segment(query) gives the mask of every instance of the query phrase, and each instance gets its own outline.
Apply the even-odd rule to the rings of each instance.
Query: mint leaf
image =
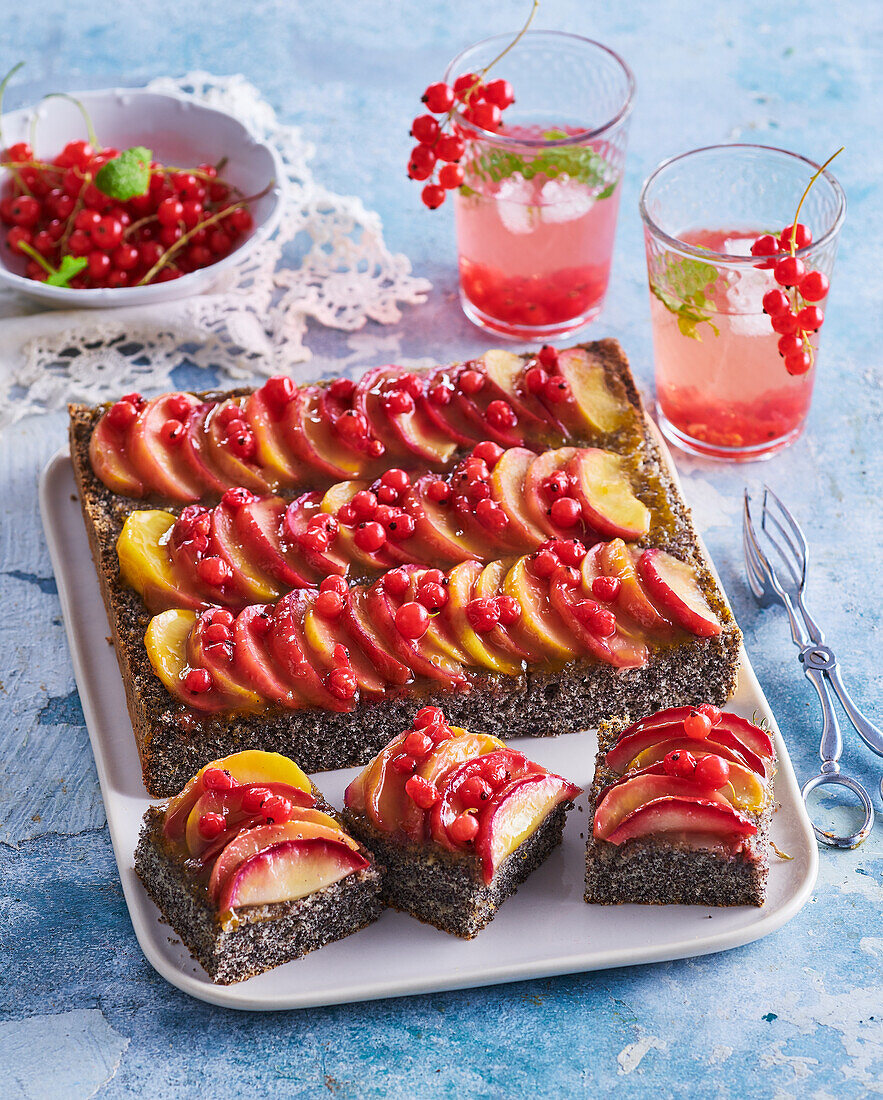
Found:
[[[108,162],[99,170],[95,180],[96,187],[107,196],[122,201],[127,201],[132,198],[144,195],[149,188],[152,151],[142,146],[138,146],[123,151],[119,156]]]
[[[86,267],[88,262],[85,256],[76,257],[69,255],[64,255],[61,259],[58,269],[49,275],[46,281],[47,286],[68,287],[71,279]]]
[[[710,300],[706,292],[715,282],[718,274],[715,267],[700,260],[686,258],[680,259],[666,253],[661,269],[651,273],[650,288],[655,297],[672,313],[678,317],[678,328],[684,336],[702,341],[697,329],[698,324],[707,323],[717,337],[720,332],[711,319],[713,311],[708,307]]]
[[[540,175],[553,179],[565,175],[597,192],[594,197],[599,200],[612,196],[618,181],[618,176],[613,166],[592,148],[577,146],[566,146],[543,150],[534,156],[526,157],[500,149],[492,148],[473,156],[467,165],[466,174],[494,183],[519,173],[528,181]],[[546,140],[557,140],[568,136],[564,131],[550,130],[543,135]]]

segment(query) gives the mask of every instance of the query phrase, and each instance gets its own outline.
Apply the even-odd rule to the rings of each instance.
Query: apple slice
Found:
[[[368,860],[342,842],[316,839],[286,841],[262,851],[243,862],[227,882],[219,896],[218,907],[221,912],[249,906],[263,905],[299,899],[315,893],[368,866]]]
[[[562,431],[548,411],[536,398],[526,392],[521,385],[524,372],[524,360],[514,353],[500,349],[491,349],[482,356],[485,374],[490,384],[489,399],[502,399],[511,404],[517,414],[523,437],[541,443],[546,447],[560,446],[563,442]]]
[[[353,809],[361,802],[364,812],[375,827],[385,832],[394,832],[403,817],[406,799],[410,800],[403,789],[408,777],[392,768],[392,760],[402,753],[402,744],[408,733],[403,732],[392,739],[375,757],[364,770],[360,778],[362,789],[361,797],[348,787],[345,796],[346,805]]]
[[[690,751],[697,761],[712,753],[726,759],[729,766],[729,783],[720,791],[738,810],[759,813],[763,810],[767,800],[767,788],[765,782],[752,769],[733,759],[735,752],[720,745],[711,745],[708,752],[696,750],[695,746],[681,742],[678,751]],[[660,775],[666,774],[663,761],[671,747],[662,753],[658,752],[659,746],[655,746],[636,757],[627,768],[627,775],[655,774]]]
[[[447,465],[458,447],[450,433],[442,428],[427,414],[424,402],[418,396],[411,411],[404,413],[392,413],[386,408],[383,395],[391,391],[390,383],[395,381],[401,372],[387,372],[378,375],[377,383],[365,394],[364,408],[370,424],[383,439],[392,434],[396,441],[396,450],[408,452],[416,456],[429,465],[438,467]]]
[[[276,604],[268,643],[270,652],[287,684],[308,703],[338,712],[352,711],[355,707],[355,699],[340,700],[327,689],[320,674],[309,658],[309,647],[303,632],[304,616],[315,600],[316,591],[299,589],[287,594]]]
[[[161,496],[182,502],[199,500],[205,490],[202,482],[194,475],[180,455],[180,444],[168,444],[161,437],[162,424],[171,419],[178,420],[181,414],[176,405],[183,400],[194,406],[198,404],[197,399],[187,394],[165,394],[148,402],[129,429],[128,450],[132,465],[146,487]]]
[[[341,617],[335,621],[324,617],[317,613],[315,608],[309,608],[304,617],[304,636],[309,647],[309,657],[313,663],[327,670],[335,668],[334,651],[338,645],[343,644],[348,650],[351,667],[361,692],[375,697],[383,695],[385,688],[385,683],[374,665],[362,651],[352,640]]]
[[[644,749],[664,740],[682,740],[685,736],[684,725],[680,722],[668,726],[639,729],[631,734],[624,734],[608,752],[606,758],[609,767],[621,773],[633,758]],[[712,728],[706,739],[689,739],[696,749],[719,745],[735,750],[738,762],[743,763],[764,777],[768,777],[771,771],[770,761],[753,752],[750,748],[728,729],[720,725]]]
[[[705,744],[684,736],[670,730],[663,739],[653,743],[636,754],[625,767],[624,772],[629,773],[636,770],[642,770],[663,760],[668,753],[674,751],[682,752],[688,751],[695,757],[703,752],[698,746]],[[707,750],[721,756],[730,763],[754,771],[748,765],[746,759],[736,747],[722,744],[718,742],[708,742]]]
[[[497,427],[488,422],[486,410],[491,398],[488,393],[493,388],[485,384],[484,389],[474,396],[468,396],[457,389],[453,395],[452,406],[462,417],[464,422],[470,425],[471,432],[477,440],[490,439],[505,448],[520,446],[524,441],[524,434],[516,416],[516,424],[509,428]]]
[[[220,557],[230,566],[233,574],[231,586],[249,602],[272,602],[282,594],[282,587],[258,567],[241,543],[236,522],[236,508],[232,508],[223,501],[212,510],[212,519],[210,553]]]
[[[95,474],[110,490],[121,495],[139,498],[146,495],[146,488],[143,480],[136,471],[127,454],[129,432],[116,429],[112,426],[106,413],[101,416],[92,433],[89,445],[89,453],[90,463]]]
[[[649,532],[651,521],[651,511],[634,495],[622,456],[592,447],[580,450],[566,467],[575,487],[575,495],[581,506],[585,523],[605,538],[639,539]]]
[[[699,585],[696,573],[690,565],[659,549],[647,549],[638,560],[638,572],[652,597],[658,601],[679,625],[689,632],[701,637],[712,637],[721,634],[722,628],[715,614],[710,607]]]
[[[369,457],[347,447],[324,414],[318,386],[310,386],[298,390],[286,410],[284,422],[285,440],[290,449],[313,471],[333,480],[347,479],[361,476],[371,463]]]
[[[648,837],[664,837],[667,841],[702,847],[713,846],[717,843],[748,837],[757,834],[757,826],[725,801],[721,804],[707,799],[679,797],[660,799],[642,806],[624,819],[615,831],[605,838],[610,843],[618,845],[632,839]]]
[[[234,520],[235,530],[243,550],[247,549],[250,560],[264,573],[275,582],[280,591],[297,587],[308,587],[318,582],[320,578],[318,571],[309,568],[302,558],[292,553],[282,539],[283,516],[289,502],[277,497],[260,497],[236,509]]]
[[[414,485],[409,500],[418,502],[421,510],[415,516],[415,536],[418,544],[431,552],[433,560],[442,564],[462,562],[466,558],[482,559],[487,552],[490,535],[479,537],[470,529],[465,529],[450,503],[440,504],[430,498],[427,491],[429,484],[436,479],[430,475],[419,479]]]
[[[360,549],[355,540],[355,528],[340,524],[334,544],[334,553],[342,559],[355,564],[369,571],[386,570],[397,564],[402,560],[410,560],[396,547],[388,541],[377,552],[370,552]],[[334,483],[323,496],[320,507],[322,511],[336,517],[340,508],[348,504],[358,492],[368,488],[369,482],[360,480],[349,480]]]
[[[699,797],[710,802],[726,805],[728,801],[721,793],[701,788],[692,780],[661,774],[649,774],[645,773],[623,780],[609,788],[604,796],[600,799],[595,811],[593,833],[595,839],[605,839],[618,828],[622,821],[640,807],[661,798],[674,797]]]
[[[303,797],[298,797],[298,805],[313,806],[315,802],[310,781],[303,771],[290,759],[278,753],[252,749],[242,751],[206,764],[167,805],[164,818],[164,833],[171,840],[183,840],[187,819],[193,806],[205,791],[204,774],[209,768],[227,771],[240,785],[266,785],[275,783],[295,788],[302,793]]]
[[[344,843],[354,851],[358,851],[358,845],[330,816],[314,811],[303,811],[304,814],[315,814],[316,820],[298,815],[297,819],[279,824],[258,826],[239,833],[221,851],[214,862],[208,884],[209,897],[216,904],[229,878],[245,860],[279,843],[290,840],[318,839]]]
[[[301,542],[300,537],[307,529],[312,518],[320,513],[323,496],[320,492],[311,492],[302,495],[290,503],[283,514],[282,525],[282,536],[293,552],[321,577],[332,575],[347,576],[349,569],[349,560],[332,547],[324,551],[320,551],[309,548]]]
[[[255,604],[244,609],[237,616],[233,626],[234,647],[233,652],[233,661],[238,678],[250,685],[265,699],[291,709],[303,705],[303,701],[296,690],[284,678],[270,653],[267,641],[267,624],[272,620],[273,610],[271,605]]]
[[[276,484],[293,487],[307,480],[306,471],[286,445],[282,419],[283,410],[267,399],[266,387],[259,387],[246,399],[244,407],[245,418],[255,436],[257,448],[257,462]]]
[[[183,839],[190,855],[205,862],[214,858],[241,829],[264,823],[264,818],[261,813],[245,809],[243,803],[245,796],[251,785],[242,785],[223,790],[204,789],[192,806],[186,820]],[[311,806],[314,801],[311,795],[297,788],[276,782],[267,782],[259,785],[271,793],[286,798],[293,807]],[[207,839],[202,834],[199,821],[205,813],[216,814],[224,818],[226,828],[224,834]]]
[[[505,744],[497,738],[490,735],[468,733],[458,727],[452,727],[453,737],[440,743],[418,767],[416,774],[428,782],[439,788],[443,787],[446,777],[462,764],[505,749]],[[415,842],[422,842],[429,838],[430,815],[419,807],[406,794],[403,815],[400,824],[403,833]]]
[[[524,638],[524,644],[534,650],[539,649],[545,656],[546,660],[568,661],[576,657],[579,647],[574,636],[550,602],[547,584],[532,575],[527,568],[527,557],[521,557],[513,565],[507,574],[503,584],[505,594],[517,599],[522,609],[521,617],[514,627],[507,628],[518,645]]]
[[[186,465],[192,476],[205,486],[208,494],[221,495],[229,485],[228,481],[217,472],[212,463],[208,445],[208,430],[206,425],[209,415],[214,412],[215,402],[204,402],[192,406],[186,418],[184,436],[180,444],[180,454],[182,462]]]
[[[184,678],[189,668],[187,657],[187,644],[190,633],[197,619],[195,611],[180,609],[170,609],[152,617],[145,634],[145,645],[153,670],[171,695],[187,706],[203,713],[218,713],[234,710],[234,700],[215,683],[209,691],[195,695],[188,692],[184,684]]]
[[[515,658],[518,662],[525,660],[529,663],[538,663],[546,659],[546,652],[532,643],[524,632],[513,631],[499,623],[485,637],[493,644],[500,647]],[[474,583],[473,594],[474,598],[487,598],[492,599],[504,593],[504,583],[512,563],[506,560],[498,560],[488,564]]]
[[[116,544],[121,580],[141,595],[152,614],[172,607],[198,609],[205,605],[199,596],[189,591],[186,582],[173,567],[166,544],[169,534],[175,523],[175,516],[168,512],[153,510],[132,512],[127,518]]]
[[[617,631],[606,637],[593,633],[578,619],[575,607],[580,598],[577,592],[565,583],[559,569],[550,580],[549,590],[551,603],[573,635],[581,642],[584,649],[599,660],[618,668],[640,668],[647,663],[649,652],[647,646],[640,641],[621,634],[617,623]]]
[[[744,718],[728,711],[721,711],[718,726],[730,732],[755,754],[770,760],[774,758],[774,747],[770,735],[760,727]],[[682,723],[695,707],[685,706],[667,709],[641,719],[623,731],[623,736],[642,730],[648,730],[655,727]]]
[[[260,494],[270,494],[275,482],[270,471],[261,469],[255,460],[244,460],[234,455],[227,438],[227,428],[221,424],[230,410],[234,410],[239,419],[245,419],[245,397],[228,399],[212,407],[205,418],[202,429],[203,454],[207,463],[213,468],[226,486],[241,486]]]
[[[552,523],[542,484],[553,473],[566,469],[571,460],[577,455],[578,449],[571,447],[562,447],[555,450],[546,452],[534,458],[525,475],[523,485],[524,508],[531,522],[544,533],[544,537],[560,537],[561,533],[560,529]]]
[[[207,643],[204,634],[210,623],[201,615],[196,618],[187,640],[187,659],[190,667],[206,669],[211,675],[213,684],[232,700],[234,711],[242,713],[258,713],[266,708],[266,700],[253,689],[243,669],[235,665],[233,659],[234,643]]]
[[[428,378],[422,394],[417,397],[417,404],[438,430],[449,437],[459,447],[470,447],[486,437],[482,434],[477,435],[470,421],[466,420],[454,399],[456,385],[449,370],[442,367]],[[450,391],[451,399],[447,405],[436,405],[428,395],[437,387],[441,387]]]
[[[520,675],[523,671],[522,661],[513,661],[507,651],[490,640],[490,634],[480,635],[472,628],[465,609],[472,598],[473,587],[484,569],[477,561],[467,561],[455,566],[448,575],[448,590],[449,600],[441,614],[451,626],[453,634],[470,656],[471,662],[481,668],[513,676]]]
[[[645,591],[637,574],[632,556],[621,537],[601,545],[597,553],[597,563],[605,575],[619,579],[622,584],[617,599],[617,608],[623,611],[660,641],[671,641],[675,636],[675,628],[671,621],[660,613]]]
[[[564,407],[568,423],[581,435],[587,430],[593,433],[613,433],[624,426],[631,408],[625,400],[612,392],[606,373],[600,362],[593,361],[588,352],[578,347],[559,352],[558,365],[559,374],[569,383],[572,399]]]
[[[365,596],[365,610],[375,632],[392,650],[393,654],[408,666],[416,675],[440,682],[449,688],[468,683],[462,667],[447,656],[425,635],[417,640],[405,637],[397,628],[395,622],[395,607],[379,581],[367,589]]]
[[[429,816],[430,836],[435,842],[452,851],[462,846],[453,841],[448,833],[448,829],[455,817],[466,809],[459,793],[462,786],[472,777],[486,775],[489,769],[501,773],[503,784],[508,785],[524,776],[534,774],[546,774],[545,769],[529,760],[521,753],[504,746],[465,760],[451,769],[437,781],[440,797],[431,810]]]
[[[510,521],[509,532],[519,543],[521,551],[530,551],[540,545],[547,537],[547,530],[534,521],[525,500],[525,485],[529,470],[537,456],[527,448],[515,447],[505,450],[491,472],[490,482],[493,499],[499,503]]]
[[[351,638],[365,654],[387,684],[401,687],[413,681],[413,674],[409,666],[401,662],[393,655],[392,647],[386,645],[371,620],[367,606],[365,589],[358,585],[350,589],[341,617]]]
[[[579,795],[581,789],[559,776],[552,774],[536,774],[521,778],[512,783],[483,810],[479,819],[479,830],[474,841],[476,854],[482,861],[484,882],[489,885],[504,860],[532,835],[552,811],[564,801],[571,801]]]

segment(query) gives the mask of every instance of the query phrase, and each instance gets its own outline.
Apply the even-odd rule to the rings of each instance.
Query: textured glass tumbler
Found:
[[[764,232],[776,237],[793,222],[799,200],[819,166],[798,155],[770,147],[751,145],[724,145],[695,150],[662,163],[646,181],[640,199],[648,267],[658,415],[662,431],[671,442],[689,452],[715,458],[742,461],[768,457],[800,436],[809,411],[818,361],[818,332],[809,333],[812,364],[804,373],[791,373],[781,352],[784,330],[774,331],[772,318],[763,311],[763,295],[777,287],[770,264],[750,254],[751,243]],[[826,171],[815,181],[802,206],[799,221],[812,231],[812,243],[796,252],[808,270],[831,276],[840,229],[845,215],[845,197],[837,180]],[[824,311],[827,298],[812,302]],[[798,308],[803,302],[788,292]]]
[[[500,133],[482,130],[458,114],[454,123],[468,145],[462,163],[466,179],[455,198],[461,300],[467,317],[482,328],[517,339],[534,341],[575,331],[599,315],[608,284],[634,85],[631,71],[617,55],[599,43],[563,32],[529,31],[491,71],[487,79],[507,78],[513,86],[517,99],[506,111]],[[504,49],[512,36],[500,35],[468,48],[451,62],[444,79],[450,83],[464,73],[478,73]]]

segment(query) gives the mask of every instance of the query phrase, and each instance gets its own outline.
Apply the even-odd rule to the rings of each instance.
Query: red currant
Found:
[[[328,619],[333,619],[338,617],[342,611],[344,606],[344,598],[340,593],[333,591],[321,591],[316,598],[315,605],[316,612],[322,617]]]
[[[792,225],[788,226],[782,232],[779,239],[779,244],[782,251],[790,252],[792,249],[792,236],[794,246],[797,250],[809,246],[812,242],[812,234],[808,227],[798,222],[796,226]]]
[[[763,297],[762,302],[764,311],[771,316],[777,316],[790,311],[791,307],[791,301],[787,294],[781,289],[775,289],[766,293]]]
[[[426,632],[429,625],[429,614],[423,605],[415,601],[411,601],[403,604],[398,608],[395,614],[395,624],[398,631],[405,637],[411,639],[420,639]]]
[[[422,202],[430,209],[435,209],[441,206],[444,201],[445,195],[445,189],[437,185],[428,185],[422,189],[421,196]]]
[[[460,162],[465,152],[465,143],[462,138],[454,134],[443,134],[439,139],[435,148],[439,160],[452,163]]]
[[[454,103],[455,97],[453,89],[445,83],[437,82],[428,86],[421,98],[428,110],[436,114],[444,113],[450,110]]]
[[[691,711],[684,721],[684,729],[687,736],[697,740],[705,740],[711,731],[712,725],[710,717],[696,709]]]
[[[533,575],[541,579],[548,578],[558,567],[559,561],[555,553],[548,549],[544,549],[537,552],[529,558],[529,568]]]
[[[510,596],[502,596],[497,598],[497,602],[499,610],[499,621],[504,626],[512,626],[521,618],[522,610],[517,598]]]
[[[455,81],[453,87],[453,91],[456,98],[461,102],[465,102],[468,97],[471,102],[476,102],[482,93],[482,86],[481,81],[477,74],[471,73],[460,75]]]
[[[437,141],[441,132],[438,120],[430,114],[426,114],[418,117],[413,120],[410,133],[420,144],[432,145]]]
[[[479,633],[486,633],[494,629],[499,621],[500,614],[498,605],[495,600],[486,598],[472,599],[466,606],[466,616],[473,629]]]
[[[713,726],[717,725],[721,719],[722,713],[720,709],[713,705],[708,703],[703,703],[696,709],[707,717]]]
[[[88,265],[87,269],[90,277],[94,282],[99,282],[105,278],[111,269],[112,265],[110,256],[105,252],[96,250],[88,253]]]
[[[330,693],[339,699],[344,701],[352,699],[357,692],[358,682],[354,672],[349,668],[335,668],[329,672],[326,678],[326,685]]]
[[[228,563],[221,557],[213,556],[202,559],[198,564],[197,571],[200,579],[205,583],[214,587],[222,587],[231,580],[233,575],[232,570]]]
[[[506,79],[497,79],[488,83],[484,90],[484,96],[485,100],[497,106],[501,111],[507,109],[515,100],[515,96],[511,85]]]
[[[444,724],[446,720],[444,713],[440,708],[432,706],[428,706],[420,709],[416,714],[413,723],[414,728],[418,729],[422,729],[435,724]]]
[[[499,107],[489,102],[478,102],[468,108],[466,114],[467,119],[476,126],[487,131],[496,132],[502,121],[502,115]]]
[[[418,807],[423,810],[429,810],[438,802],[440,795],[435,785],[420,776],[412,775],[405,784],[405,791]]]
[[[810,305],[802,308],[797,315],[797,319],[799,328],[804,331],[809,332],[817,331],[822,325],[824,321],[824,313],[818,306]]]
[[[239,786],[238,782],[229,772],[224,769],[213,767],[207,767],[202,774],[202,779],[204,787],[208,790],[230,790]]]
[[[765,234],[757,238],[751,246],[750,251],[752,256],[771,256],[777,254],[779,250],[778,240],[770,234]]]
[[[131,270],[137,265],[139,258],[139,253],[136,247],[127,243],[122,243],[111,253],[111,260],[115,268],[119,269],[126,272]]]
[[[771,326],[776,333],[782,335],[789,335],[795,333],[799,327],[796,313],[795,315],[790,309],[788,312],[776,315],[771,318]]]
[[[485,378],[482,372],[475,370],[468,369],[461,372],[458,378],[458,385],[461,392],[467,395],[473,396],[480,392],[483,388],[485,383]]]
[[[578,501],[572,497],[560,497],[551,504],[551,520],[557,526],[567,528],[575,526],[581,519],[582,511]]]
[[[808,372],[812,365],[812,357],[809,351],[804,350],[785,357],[785,368],[789,375],[794,376],[799,376]]]
[[[437,159],[435,152],[426,145],[417,145],[411,152],[408,164],[408,173],[411,178],[419,180],[427,179],[431,174]]]
[[[795,333],[782,335],[779,339],[777,345],[780,356],[785,357],[798,354],[803,351],[803,341],[801,337]]]
[[[730,768],[727,760],[716,754],[710,754],[700,757],[696,764],[693,779],[700,785],[716,790],[723,788],[729,782]]]
[[[416,594],[417,601],[421,603],[429,612],[436,612],[442,609],[448,602],[449,598],[447,589],[441,584],[422,582],[418,588]]]
[[[452,841],[457,844],[467,844],[474,840],[479,828],[475,814],[463,813],[453,820],[447,829],[449,835]]]
[[[465,175],[463,168],[458,164],[446,164],[440,169],[438,177],[439,185],[446,190],[451,190],[459,187],[464,183]]]
[[[361,522],[355,531],[354,540],[358,548],[368,553],[374,553],[382,547],[386,540],[386,532],[379,522]]]
[[[696,760],[690,752],[685,750],[672,750],[664,756],[663,765],[664,771],[668,775],[686,779],[693,778],[696,768]]]
[[[801,282],[805,274],[805,265],[798,257],[789,255],[776,262],[773,269],[774,278],[781,286],[793,286]]]
[[[207,670],[201,668],[189,669],[184,679],[184,685],[187,691],[193,694],[199,694],[204,693],[210,690],[213,682],[211,675]]]
[[[581,623],[592,633],[600,637],[609,637],[616,633],[616,620],[614,614],[610,610],[603,608],[592,600],[580,600],[574,606],[574,612]]]
[[[202,813],[198,820],[198,830],[203,839],[210,840],[214,839],[220,835],[226,828],[226,821],[223,815],[212,812]]]
[[[604,602],[613,602],[618,596],[621,589],[621,581],[619,577],[604,576],[600,576],[593,579],[591,587],[592,593],[595,598]]]
[[[803,278],[799,284],[799,290],[804,299],[810,302],[816,302],[824,299],[828,292],[829,288],[829,282],[826,276],[820,271],[810,271]]]

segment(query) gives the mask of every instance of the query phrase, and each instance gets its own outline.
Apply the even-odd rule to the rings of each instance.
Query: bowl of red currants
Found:
[[[130,88],[45,97],[38,105],[3,114],[0,159],[0,283],[60,308],[147,305],[209,290],[277,227],[282,211],[284,171],[277,151],[254,137],[235,117],[182,96]]]

